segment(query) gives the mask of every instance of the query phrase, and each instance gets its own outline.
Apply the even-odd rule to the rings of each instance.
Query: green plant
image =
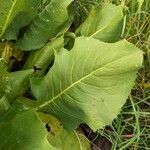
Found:
[[[33,149],[39,150],[56,149],[62,149],[66,150],[75,149],[90,149],[89,141],[80,133],[75,130],[80,123],[86,123],[95,131],[111,123],[114,118],[116,118],[125,102],[134,84],[136,77],[137,70],[142,66],[143,54],[137,47],[125,40],[121,40],[121,36],[123,23],[123,11],[121,6],[116,6],[109,3],[101,3],[94,6],[90,7],[90,11],[85,20],[77,29],[75,24],[76,20],[75,16],[76,8],[72,0],[53,0],[49,1],[31,0],[30,1],[24,0],[0,0],[0,37],[2,42],[0,44],[0,52],[1,56],[0,63],[0,99],[0,131],[1,135],[0,142],[0,150],[6,149],[17,150],[22,149],[26,150]]]
[[[122,36],[129,41],[144,51],[144,57],[143,68],[138,71],[138,77],[132,90],[131,94],[118,117],[113,121],[112,125],[103,130],[100,130],[100,135],[106,136],[108,140],[111,141],[113,150],[119,149],[131,150],[129,149],[144,150],[149,149],[150,145],[150,121],[149,123],[150,115],[149,110],[150,102],[149,104],[150,92],[150,87],[148,86],[150,82],[150,61],[149,57],[150,53],[149,45],[150,45],[149,37],[150,29],[149,31],[150,23],[150,13],[149,15],[150,5],[147,0],[143,1],[137,0],[130,1],[118,0],[107,0],[114,3],[118,5],[121,4],[125,9],[125,29]],[[142,4],[142,9],[141,7]]]

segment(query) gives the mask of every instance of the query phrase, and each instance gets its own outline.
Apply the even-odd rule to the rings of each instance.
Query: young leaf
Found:
[[[52,0],[39,15],[33,22],[29,27],[29,28],[22,38],[17,42],[17,46],[22,49],[25,50],[34,50],[40,48],[50,39],[55,37],[55,36],[64,32],[69,28],[71,24],[71,20],[68,14],[68,9],[67,9],[72,0]]]
[[[6,0],[0,0],[0,39],[1,39],[6,30],[9,25],[13,22],[12,26],[8,30],[6,37],[6,38],[10,36],[14,38],[18,32],[21,27],[26,25],[34,18],[37,13],[37,9],[39,5],[40,0]],[[22,14],[18,19],[15,18]],[[13,21],[16,19],[16,20],[14,23]]]
[[[137,71],[142,64],[143,57],[143,53],[136,47],[125,40],[114,43],[105,43],[100,41],[93,38],[80,37],[75,40],[74,48],[70,51],[64,49],[60,51],[55,53],[55,61],[53,66],[45,77],[41,79],[37,78],[33,78],[31,81],[31,89],[35,98],[39,100],[39,105],[37,109],[41,111],[49,113],[55,116],[61,120],[66,128],[74,129],[79,123],[84,122],[88,124],[94,131],[108,124],[110,124],[120,111],[127,98],[130,91],[133,86]]]
[[[56,50],[60,49],[64,47],[64,39],[62,35],[61,37],[59,37],[48,43],[41,49],[36,51],[32,51],[29,56],[25,64],[24,68],[33,68],[35,65],[38,69],[39,68],[43,70],[45,70],[54,60],[54,50]]]
[[[79,37],[80,35],[89,36],[98,39],[102,41],[109,42],[114,42],[120,39],[121,35],[122,26],[123,16],[122,7],[120,6],[116,6],[112,4],[108,3],[102,3],[102,4],[93,8],[88,17],[82,25],[77,29],[76,33]]]
[[[90,150],[90,144],[87,142],[85,137],[84,136],[84,135],[79,134],[75,131],[69,131],[65,129],[64,129],[62,124],[58,119],[51,115],[42,113],[39,113],[39,115],[41,119],[44,123],[46,123],[48,130],[49,134],[48,135],[48,140],[51,145],[61,150]],[[65,139],[65,143],[64,141]]]
[[[0,150],[22,150],[20,149],[27,150],[57,150],[49,144],[46,137],[47,137],[46,129],[44,129],[44,127],[42,123],[39,119],[34,110],[23,110],[20,108],[13,107],[4,113],[0,116],[0,134],[1,132],[0,139]]]

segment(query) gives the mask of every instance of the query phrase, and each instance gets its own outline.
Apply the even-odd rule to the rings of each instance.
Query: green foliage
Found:
[[[6,83],[8,79],[7,65],[6,67],[4,60],[1,58],[0,61],[0,96],[1,98],[4,94],[5,88],[6,90]]]
[[[1,150],[8,149],[15,150],[19,150],[23,148],[25,150],[42,150],[40,149],[49,150],[55,150],[48,142],[46,139],[46,135],[47,135],[46,131],[44,129],[44,125],[43,127],[42,123],[37,116],[35,110],[27,110],[24,108],[11,107],[6,113],[1,114],[0,123],[0,131],[2,134],[1,133],[0,148]]]
[[[118,0],[107,0],[119,5],[121,3],[122,7],[124,7],[125,11],[124,15],[126,16],[124,19],[125,29],[123,32],[122,37],[123,37],[144,51],[144,57],[143,68],[139,70],[137,79],[134,87],[132,90],[131,95],[128,99],[126,105],[124,105],[123,109],[117,119],[115,119],[109,129],[103,130],[100,131],[100,135],[104,135],[108,139],[111,141],[113,150],[117,149],[121,150],[128,149],[145,150],[149,149],[150,145],[150,121],[149,123],[150,117],[149,109],[150,103],[150,37],[150,12],[150,4],[148,0],[134,0],[130,1]]]
[[[40,0],[29,0],[31,1],[25,0],[1,0],[0,3],[0,37],[1,39],[6,30],[8,27],[8,31],[6,33],[6,37],[9,39],[16,39],[20,28],[25,26],[28,25],[37,14],[37,10],[40,3]],[[9,27],[10,24],[12,24],[13,25]]]
[[[38,110],[49,113],[54,115],[61,119],[64,124],[66,128],[74,129],[80,123],[85,122],[94,130],[101,128],[112,121],[119,112],[122,105],[125,101],[132,87],[133,87],[137,69],[141,66],[142,60],[142,53],[137,48],[125,41],[120,41],[116,43],[112,44],[104,43],[94,39],[90,38],[81,37],[76,39],[73,49],[69,52],[63,48],[60,52],[56,52],[55,57],[55,62],[53,66],[44,78],[35,78],[31,79],[31,89],[34,96],[38,101]],[[128,77],[128,81],[124,80]],[[117,100],[117,104],[113,102]],[[102,110],[103,114],[100,114]],[[110,108],[113,107],[113,110]]]
[[[38,50],[39,51],[35,51],[31,52],[25,64],[24,68],[33,68],[34,66],[34,65],[39,68],[43,68],[41,69],[44,70],[53,62],[54,58],[54,49],[57,50],[62,49],[60,48],[64,47],[64,40],[63,36],[61,36],[57,38],[52,41],[47,43],[43,48]]]
[[[122,29],[123,14],[121,6],[116,6],[112,4],[109,4],[106,3],[99,5],[92,9],[88,17],[87,18],[81,25],[77,30],[76,33],[77,35],[82,36],[80,35],[89,36],[98,39],[102,41],[109,42],[114,42],[120,39],[120,37]],[[111,11],[111,16],[110,14]]]
[[[53,0],[48,4],[38,16],[32,23],[29,27],[27,31],[24,35],[17,43],[17,47],[18,47],[24,50],[32,50],[40,48],[50,39],[53,38],[59,34],[60,34],[66,31],[69,27],[71,23],[71,18],[69,18],[69,15],[67,9],[68,5],[73,1],[71,0]],[[32,44],[31,42],[32,40]]]
[[[138,69],[142,67],[143,53],[137,47],[125,40],[120,40],[122,27],[123,13],[122,7],[107,3],[96,3],[90,4],[86,20],[81,24],[82,21],[78,21],[74,12],[76,6],[72,0],[31,1],[27,2],[26,0],[20,1],[15,0],[11,1],[8,0],[0,1],[0,37],[1,41],[0,46],[0,116],[0,130],[1,134],[0,143],[0,150],[8,149],[13,150],[17,150],[21,149],[28,150],[50,150],[80,150],[91,150],[89,141],[85,138],[83,134],[76,131],[76,129],[80,123],[86,123],[95,131],[108,125],[116,118],[125,102],[134,84]],[[78,29],[73,25],[77,22],[80,24]],[[2,6],[6,6],[6,12]],[[2,42],[7,38],[8,42]],[[9,43],[13,39],[17,40]],[[77,31],[74,33],[69,31]]]

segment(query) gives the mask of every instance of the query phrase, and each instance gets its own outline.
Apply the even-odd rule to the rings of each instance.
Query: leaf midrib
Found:
[[[97,34],[98,34],[103,31],[108,27],[109,27],[110,23],[111,22],[116,19],[117,16],[118,18],[118,14],[115,14],[115,16],[113,16],[109,22],[104,26],[98,30],[93,33],[91,33],[93,34],[89,36],[92,37],[93,37]]]
[[[6,18],[6,20],[2,29],[0,36],[0,39],[2,37],[6,29],[9,22],[10,17],[16,4],[18,0],[14,0],[12,3],[12,6]]]
[[[86,75],[75,82],[62,91],[57,95],[48,101],[47,101],[44,103],[38,106],[37,109],[40,109],[46,106],[47,105],[48,105],[55,100],[65,93],[77,84],[81,82],[83,80],[87,78],[98,71],[102,70],[112,63],[116,62],[124,58],[129,56],[134,55],[141,53],[142,52],[135,52],[137,53],[130,54],[122,57],[114,61],[108,63],[102,67],[99,68]]]

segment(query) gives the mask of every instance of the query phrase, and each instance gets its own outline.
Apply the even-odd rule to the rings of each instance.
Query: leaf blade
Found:
[[[1,133],[0,140],[0,149],[3,150],[1,149],[19,150],[23,148],[25,150],[33,149],[38,150],[44,149],[45,150],[50,150],[48,149],[57,150],[49,144],[46,138],[46,131],[42,123],[37,116],[35,110],[24,110],[19,107],[20,108],[14,107],[12,107],[0,117],[0,130],[2,134]]]
[[[134,81],[136,77],[136,73],[138,69],[142,63],[142,52],[137,48],[131,44],[124,40],[116,43],[105,43],[95,39],[91,38],[80,37],[76,39],[74,47],[71,51],[63,50],[56,54],[56,57],[54,65],[47,75],[41,79],[31,79],[31,89],[36,99],[40,100],[38,108],[41,111],[49,113],[59,118],[64,124],[66,128],[75,128],[79,123],[83,123],[85,122],[94,130],[101,128],[106,125],[111,123],[112,120],[116,117],[125,101],[130,91],[134,84]],[[124,81],[128,77],[128,82]],[[39,91],[42,87],[43,91]],[[100,109],[105,113],[101,113]]]
[[[93,8],[90,13],[86,20],[81,25],[76,31],[76,34],[79,36],[89,36],[100,40],[106,42],[115,42],[120,39],[121,35],[122,26],[123,22],[123,11],[121,6],[116,6],[110,3],[103,3]]]
[[[53,38],[59,34],[59,35],[65,32],[70,26],[72,21],[71,20],[68,14],[68,10],[67,9],[70,4],[71,4],[72,0],[64,0],[60,2],[60,0],[52,0],[39,15],[33,22],[30,26],[29,28],[22,38],[17,42],[16,46],[24,50],[34,50],[42,47],[48,40]],[[32,44],[31,42],[32,40]]]
[[[0,15],[1,13],[0,22],[0,40],[4,34],[6,30],[9,26],[15,19],[18,14],[22,12],[29,13],[31,18],[35,18],[34,17],[37,12],[37,8],[39,4],[40,0],[31,0],[30,2],[26,0],[18,1],[20,0],[1,0],[0,3]],[[20,26],[22,18],[19,19],[21,19],[20,22],[17,22],[17,27],[15,29],[12,34],[16,34],[14,33],[16,32],[20,31],[18,30],[24,25]],[[26,21],[28,22],[29,17],[28,15],[28,19]],[[8,31],[8,35],[9,33],[9,32],[12,30]]]

